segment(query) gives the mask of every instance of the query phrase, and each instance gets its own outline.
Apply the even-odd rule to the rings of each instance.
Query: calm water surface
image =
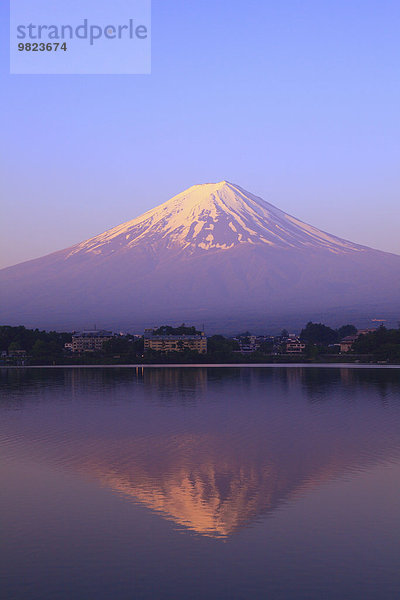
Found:
[[[394,600],[400,598],[400,370],[310,369],[277,367],[272,369],[213,369],[201,368],[2,370],[0,389],[0,508],[1,530],[0,593],[2,600],[59,600],[145,599]]]

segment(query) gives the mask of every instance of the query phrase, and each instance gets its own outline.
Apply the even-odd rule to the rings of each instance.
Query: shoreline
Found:
[[[52,365],[0,366],[0,370],[5,369],[18,369],[16,370],[30,369],[118,369],[116,368],[129,369],[170,368],[265,368],[269,369],[274,368],[322,368],[371,369],[400,369],[400,365],[355,363],[252,363],[203,364],[199,363],[193,364],[186,364],[172,363],[170,364],[150,364],[94,365]]]

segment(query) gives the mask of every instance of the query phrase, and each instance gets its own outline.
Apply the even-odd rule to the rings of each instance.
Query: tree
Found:
[[[128,354],[132,349],[132,345],[127,338],[123,337],[114,337],[104,343],[103,347],[103,351],[107,354]]]
[[[349,324],[341,326],[337,331],[339,341],[346,337],[350,336],[358,334],[357,333],[357,329],[354,325],[350,324]]]
[[[337,342],[338,336],[337,332],[331,328],[325,325],[320,323],[316,323],[308,322],[305,328],[301,330],[300,339],[306,343],[311,344],[328,345]]]
[[[27,329],[22,326],[13,327],[9,326],[0,326],[0,352],[9,349],[11,344],[13,344],[12,349],[17,350],[25,350],[29,354],[31,352],[37,340],[41,340],[46,343],[53,342],[57,345],[57,351],[62,351],[66,342],[70,342],[72,338],[71,333],[61,333],[53,331],[47,332],[36,329],[34,330]]]
[[[8,348],[8,351],[11,352],[22,350],[21,344],[17,341],[12,341],[14,342],[11,342]]]
[[[36,359],[48,359],[48,358],[51,353],[49,345],[49,343],[44,341],[40,339],[38,339],[34,344],[31,351],[32,357]]]
[[[274,345],[274,341],[272,340],[265,340],[260,344],[259,351],[263,353],[269,354],[273,351]]]
[[[194,335],[202,333],[193,326],[189,327],[183,323],[178,327],[173,327],[168,325],[164,325],[155,330],[154,331],[154,335]]]
[[[237,341],[232,339],[226,338],[221,335],[214,335],[209,337],[207,341],[208,354],[216,354],[229,356],[232,352],[239,349],[239,345]]]
[[[388,360],[398,362],[400,361],[400,329],[386,329],[383,325],[376,330],[376,331],[360,336],[353,345],[354,352],[358,354],[372,354],[375,360]]]

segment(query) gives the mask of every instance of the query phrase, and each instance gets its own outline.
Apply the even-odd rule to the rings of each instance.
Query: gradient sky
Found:
[[[153,54],[152,75],[122,76],[37,76],[9,75],[8,9],[3,1],[0,11],[1,212],[0,267],[34,258],[71,245],[136,216],[194,184],[228,179],[301,219],[334,234],[362,244],[400,254],[400,109],[400,2],[385,0],[204,0],[200,2],[153,0],[152,20]]]

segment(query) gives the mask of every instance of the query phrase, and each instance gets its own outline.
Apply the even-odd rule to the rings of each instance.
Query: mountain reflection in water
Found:
[[[226,538],[322,483],[349,473],[360,472],[378,463],[397,459],[400,455],[399,425],[400,421],[399,372],[343,369],[205,369],[129,369],[101,370],[9,371],[3,373],[1,411],[5,419],[5,432],[16,451],[100,481],[102,485],[159,513],[179,526],[203,535]]]

